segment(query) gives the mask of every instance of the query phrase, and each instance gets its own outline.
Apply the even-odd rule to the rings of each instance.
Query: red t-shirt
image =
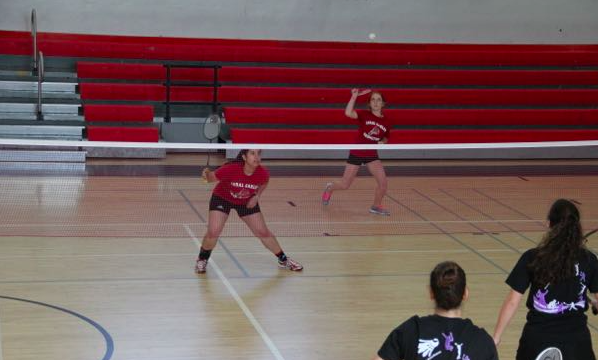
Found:
[[[391,126],[391,124],[386,117],[379,117],[375,115],[370,111],[357,110],[359,126],[358,132],[356,138],[356,144],[378,144],[378,142],[384,138],[389,138]],[[350,154],[361,157],[373,157],[377,156],[377,150],[351,150]]]
[[[218,183],[213,190],[213,194],[237,205],[243,205],[247,204],[251,197],[254,196],[260,186],[266,184],[269,180],[269,173],[267,169],[261,165],[257,167],[252,175],[246,175],[244,171],[244,163],[238,162],[234,162],[222,166],[216,170],[214,174],[218,180]]]

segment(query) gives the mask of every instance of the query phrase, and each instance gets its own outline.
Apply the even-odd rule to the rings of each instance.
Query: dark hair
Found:
[[[246,156],[247,152],[248,154],[249,149],[242,149],[238,154],[234,160],[232,161],[235,162],[244,162],[243,156]]]
[[[448,310],[454,309],[460,307],[465,293],[466,285],[466,276],[464,271],[457,263],[450,261],[445,261],[437,265],[430,274],[430,287],[434,296],[437,308]]]
[[[552,205],[548,214],[549,229],[538,246],[533,260],[529,263],[528,268],[532,273],[534,281],[540,286],[544,286],[550,283],[556,283],[574,276],[574,266],[584,252],[585,248],[585,240],[583,237],[579,211],[575,205],[570,201],[565,199],[558,199]]]

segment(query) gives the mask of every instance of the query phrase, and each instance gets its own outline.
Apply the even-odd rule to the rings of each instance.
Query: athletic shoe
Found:
[[[330,192],[330,188],[331,188],[333,184],[331,183],[327,183],[324,191],[322,195],[322,204],[324,205],[328,205],[330,202],[331,197],[332,193]]]
[[[293,271],[301,271],[304,267],[299,263],[287,257],[287,258],[284,262],[278,261],[278,265],[280,268],[287,269]]]
[[[380,206],[372,206],[369,210],[369,212],[373,214],[386,216],[390,216],[390,212],[386,209]]]
[[[198,258],[195,265],[195,272],[196,274],[200,274],[205,273],[207,268],[208,260],[206,259],[203,260]]]

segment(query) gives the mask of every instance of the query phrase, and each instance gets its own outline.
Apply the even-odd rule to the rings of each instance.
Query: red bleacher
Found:
[[[511,126],[547,125],[598,126],[598,109],[388,109],[383,112],[391,120],[393,125],[410,126],[439,126],[462,125]],[[319,108],[278,108],[256,107],[238,107],[230,106],[225,109],[227,123],[232,126],[239,124],[248,124],[279,125],[283,124],[296,125],[355,125],[355,120],[345,117],[343,109]]]
[[[598,138],[598,130],[481,130],[460,129],[456,130],[442,130],[403,129],[393,130],[389,143],[394,144],[447,143],[520,142],[597,140]],[[232,141],[236,143],[251,143],[255,144],[266,143],[272,143],[274,138],[276,143],[285,144],[291,144],[295,143],[302,144],[306,143],[317,144],[351,144],[355,142],[356,134],[355,130],[333,130],[289,129],[238,129],[231,129]]]
[[[158,128],[154,127],[133,127],[111,126],[86,126],[87,134],[88,141],[119,141],[142,142],[158,142],[160,137]]]
[[[347,88],[373,86],[382,91],[389,106],[385,113],[400,129],[395,130],[391,142],[463,142],[597,139],[598,108],[598,70],[576,68],[598,66],[598,45],[487,45],[465,44],[400,44],[203,39],[83,35],[41,33],[37,45],[48,56],[111,58],[119,62],[78,62],[77,68],[86,121],[149,122],[153,117],[152,106],[161,106],[166,97],[164,82],[166,71],[161,61],[198,61],[261,63],[268,66],[229,66],[225,64],[219,71],[218,101],[225,105],[227,123],[232,126],[233,142],[259,142],[265,138],[282,142],[353,142],[352,120],[344,117],[342,108],[350,96]],[[31,51],[30,34],[25,32],[0,31],[0,53],[28,55]],[[212,101],[213,91],[210,86],[197,87],[174,84],[171,90],[171,100],[176,102],[203,103]],[[172,81],[212,82],[213,70],[201,68],[172,68]],[[88,130],[94,140],[119,127],[92,128]],[[153,126],[147,133],[138,138],[155,139]],[[134,63],[134,59],[153,60],[154,63]],[[296,64],[317,64],[319,67],[301,67]],[[116,138],[129,138],[124,129]],[[323,129],[296,129],[302,125]],[[527,69],[511,69],[504,66],[519,66]],[[320,65],[342,63],[342,67]]]
[[[452,86],[461,85],[489,86],[526,85],[530,86],[545,85],[563,86],[568,85],[598,85],[598,70],[458,70],[420,69],[360,69],[326,68],[268,67],[256,67],[226,66],[219,70],[218,78],[221,83],[280,83],[303,84],[345,84],[412,85],[433,86],[448,85]],[[79,78],[94,79],[113,79],[156,80],[164,81],[166,77],[166,68],[159,64],[133,64],[77,62],[77,73]],[[172,81],[187,80],[208,82],[213,80],[213,69],[198,69],[172,68],[171,73]]]
[[[149,122],[153,122],[154,116],[154,110],[153,106],[145,105],[124,105],[112,104],[100,105],[88,104],[83,107],[84,113],[84,117],[87,122],[139,122],[144,123]]]

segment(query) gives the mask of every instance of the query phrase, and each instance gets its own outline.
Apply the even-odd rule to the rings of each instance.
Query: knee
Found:
[[[387,180],[383,180],[378,183],[378,186],[382,191],[386,192],[388,185],[388,184]]]
[[[221,231],[216,229],[208,229],[208,230],[205,235],[205,238],[212,241],[217,240],[220,235]]]
[[[349,180],[344,180],[339,183],[340,190],[346,190],[350,187],[351,183],[351,181]]]
[[[275,236],[270,232],[270,230],[266,228],[267,229],[260,229],[255,231],[254,234],[256,237],[261,238],[266,238]]]

